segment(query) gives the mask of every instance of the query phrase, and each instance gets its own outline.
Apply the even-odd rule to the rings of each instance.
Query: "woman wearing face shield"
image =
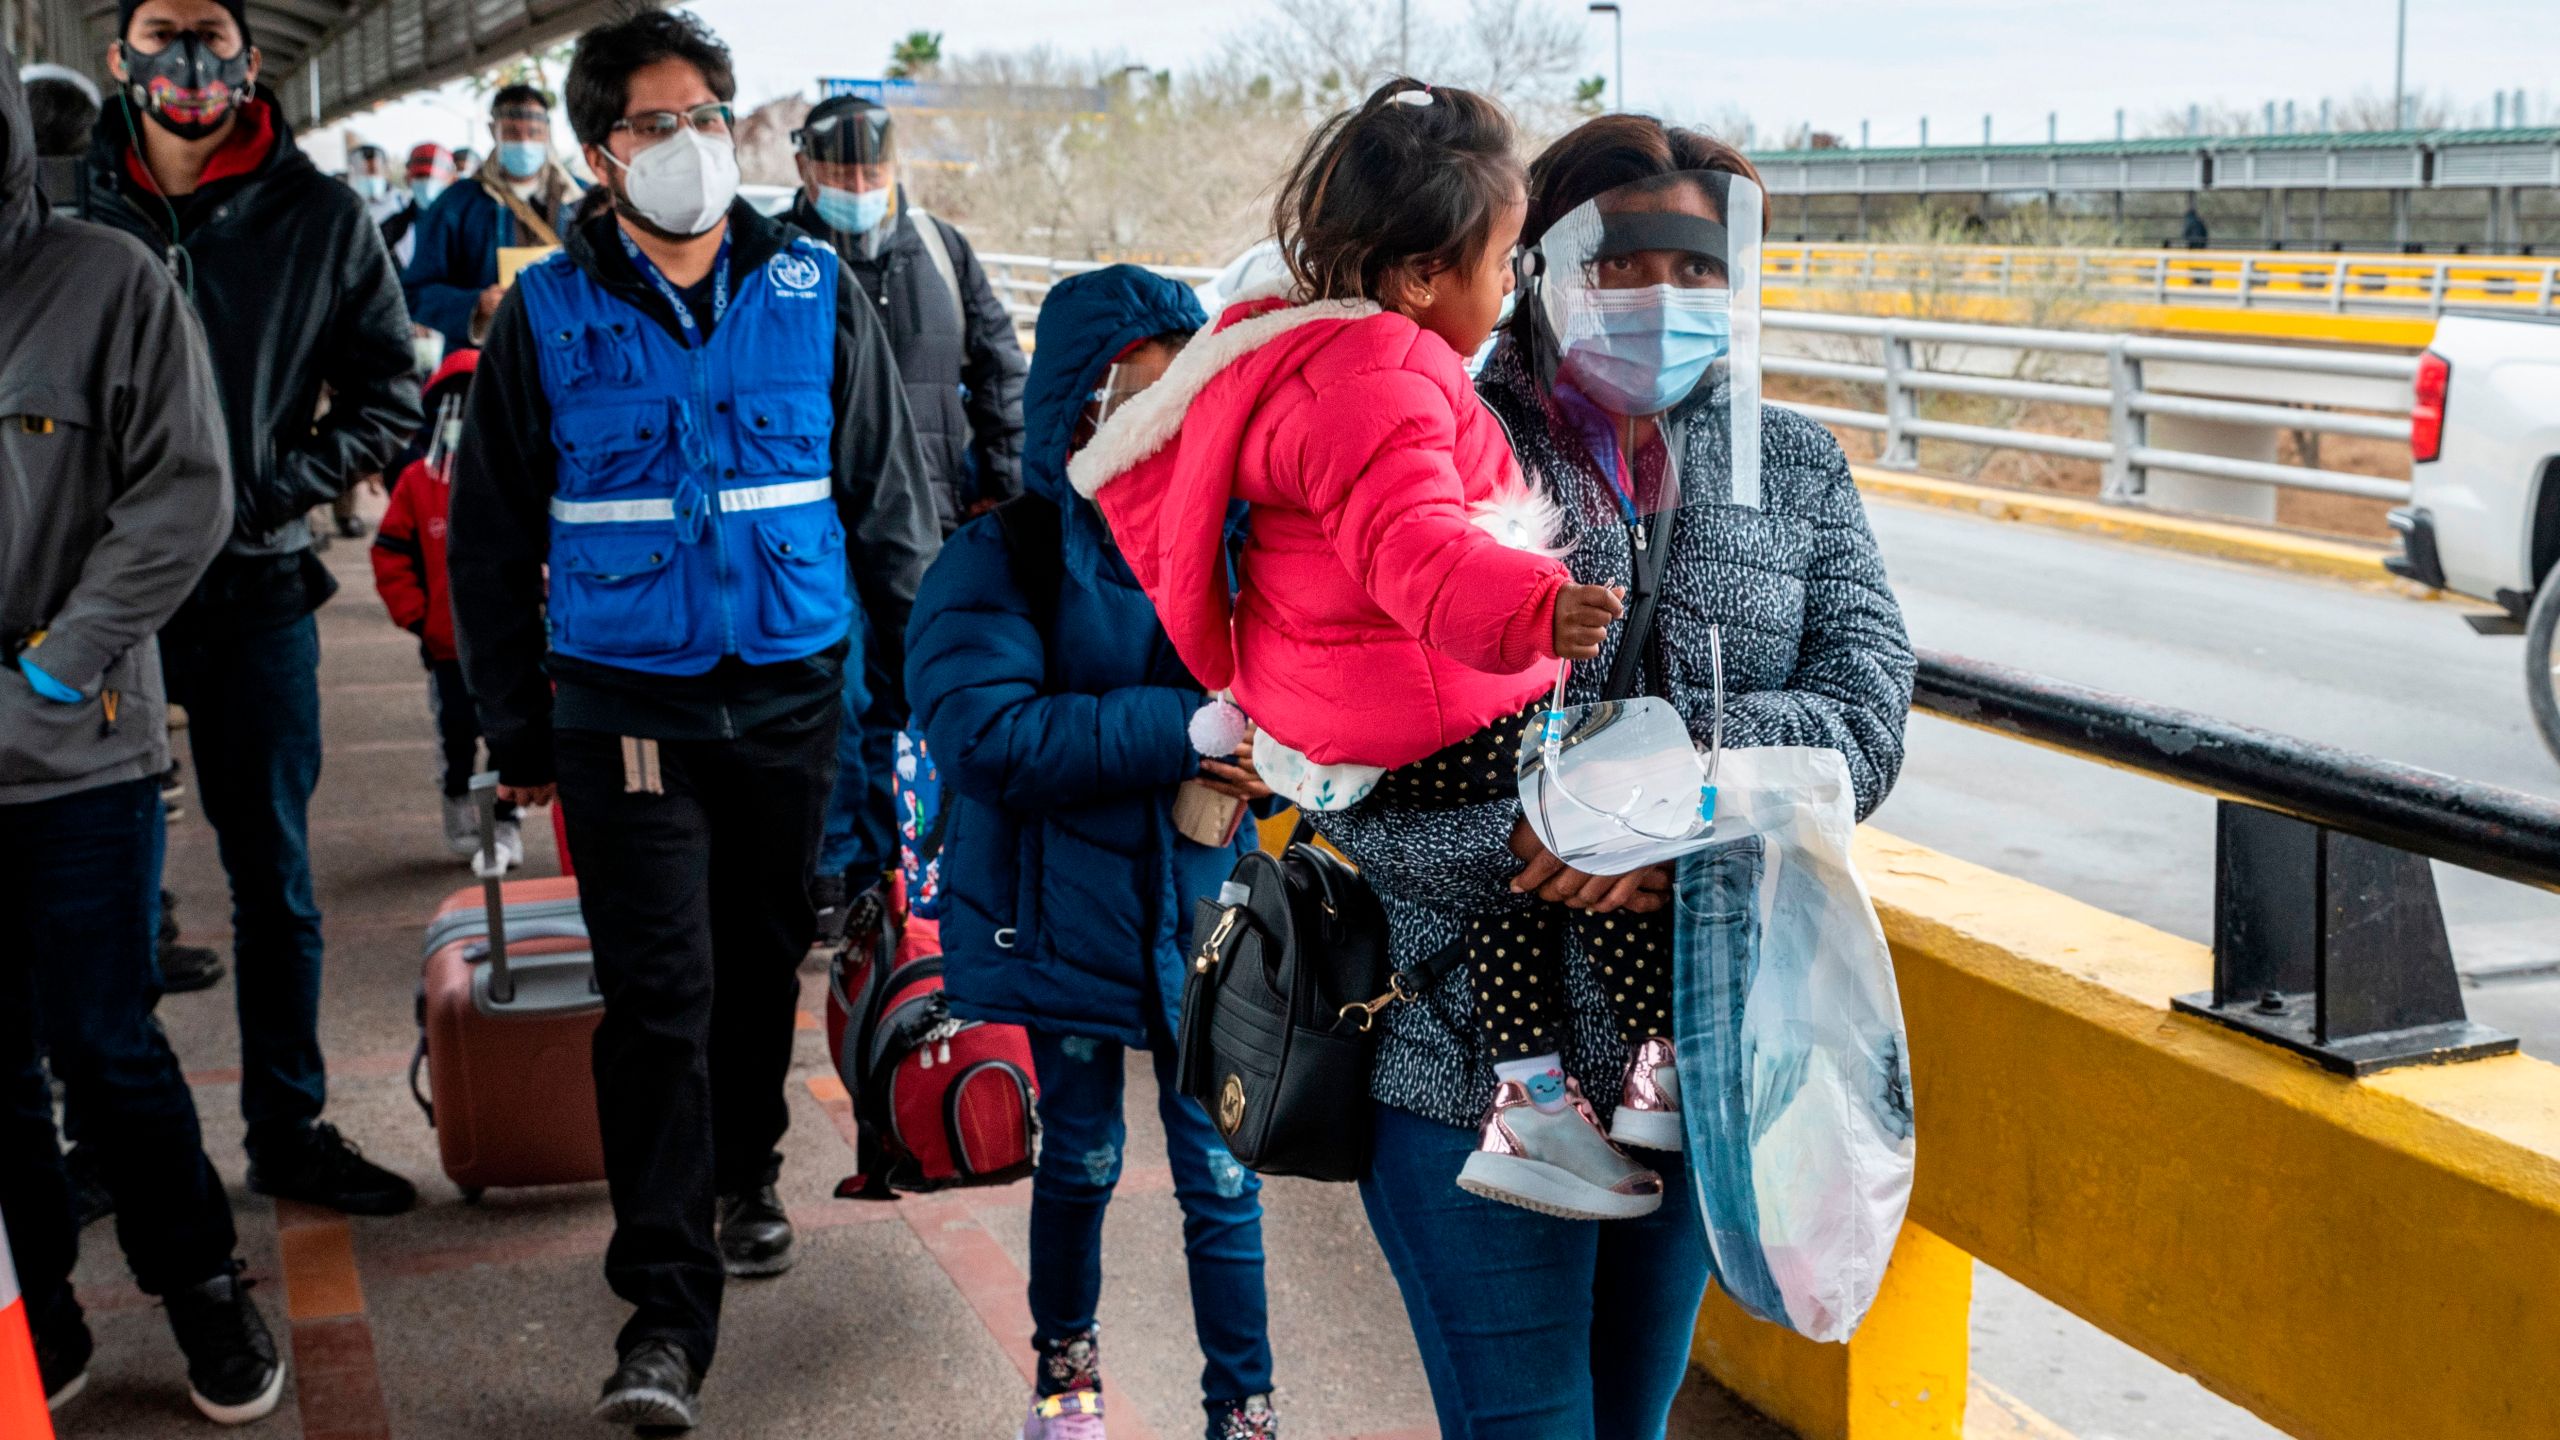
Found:
[[[1555,142],[1531,165],[1518,303],[1477,383],[1535,486],[1562,511],[1573,581],[1627,587],[1627,613],[1596,660],[1574,668],[1560,697],[1567,706],[1645,695],[1670,700],[1697,746],[1709,745],[1721,710],[1723,744],[1830,746],[1846,756],[1862,817],[1880,803],[1899,768],[1915,661],[1844,458],[1830,434],[1798,413],[1758,403],[1756,280],[1760,195],[1747,159],[1705,136],[1626,115],[1597,118]],[[1660,1436],[1682,1378],[1711,1263],[1683,1153],[1649,1149],[1667,1202],[1647,1217],[1593,1224],[1554,1219],[1459,1191],[1497,1055],[1466,977],[1454,974],[1423,1002],[1390,1008],[1372,1089],[1381,1106],[1364,1204],[1405,1297],[1447,1436]],[[1677,1109],[1676,1076],[1620,1037],[1649,1031],[1663,1004],[1615,981],[1612,954],[1633,947],[1670,953],[1668,874],[1586,875],[1547,851],[1513,790],[1454,807],[1384,784],[1369,805],[1324,818],[1323,832],[1360,865],[1387,909],[1395,963],[1405,968],[1498,922],[1528,929],[1537,962],[1562,973],[1558,995],[1507,998],[1543,1005],[1569,1074],[1594,1098],[1636,1094],[1630,1063]]]

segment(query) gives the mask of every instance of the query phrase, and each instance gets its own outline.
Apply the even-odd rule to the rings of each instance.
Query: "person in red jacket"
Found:
[[[423,401],[432,426],[425,456],[409,464],[397,478],[371,551],[376,587],[394,621],[421,639],[421,656],[430,673],[429,701],[442,744],[443,825],[448,846],[457,855],[472,855],[478,850],[477,821],[467,782],[478,767],[481,732],[457,652],[446,570],[446,536],[450,468],[462,421],[464,402],[480,352],[464,348],[447,357],[430,381]],[[522,862],[523,846],[513,805],[500,801],[496,840],[500,859],[511,869]]]

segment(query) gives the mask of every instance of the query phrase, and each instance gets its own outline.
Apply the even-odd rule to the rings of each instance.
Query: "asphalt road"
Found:
[[[2560,768],[2538,743],[2525,707],[2520,639],[2475,637],[2453,605],[1934,510],[1879,504],[1869,510],[1917,643],[2543,795],[2560,796]],[[1884,829],[2193,939],[2210,936],[2213,802],[2172,786],[1921,715],[1914,718],[1905,773],[1875,822]],[[2277,1432],[1985,1268],[1976,1273],[1975,1368],[2084,1440],[2244,1440]],[[2473,1018],[2517,1032],[2528,1051],[2560,1061],[2560,896],[2438,865],[2438,882]]]

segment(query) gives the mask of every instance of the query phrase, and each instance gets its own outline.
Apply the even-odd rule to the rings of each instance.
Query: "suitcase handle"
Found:
[[[483,882],[487,920],[488,955],[490,968],[489,998],[502,1005],[515,999],[515,987],[509,965],[501,882],[506,869],[497,852],[495,829],[498,775],[494,771],[475,774],[469,783],[476,810],[481,849],[473,856],[473,869]]]

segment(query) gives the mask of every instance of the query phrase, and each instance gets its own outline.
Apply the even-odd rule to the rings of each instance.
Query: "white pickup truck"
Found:
[[[2385,562],[2394,573],[2427,585],[2496,604],[2504,614],[2468,617],[2481,634],[2524,634],[2527,694],[2545,744],[2560,758],[2560,317],[2491,316],[2458,312],[2445,315],[2420,362],[2412,421],[2413,503],[2390,516],[2402,540],[2402,553]]]

